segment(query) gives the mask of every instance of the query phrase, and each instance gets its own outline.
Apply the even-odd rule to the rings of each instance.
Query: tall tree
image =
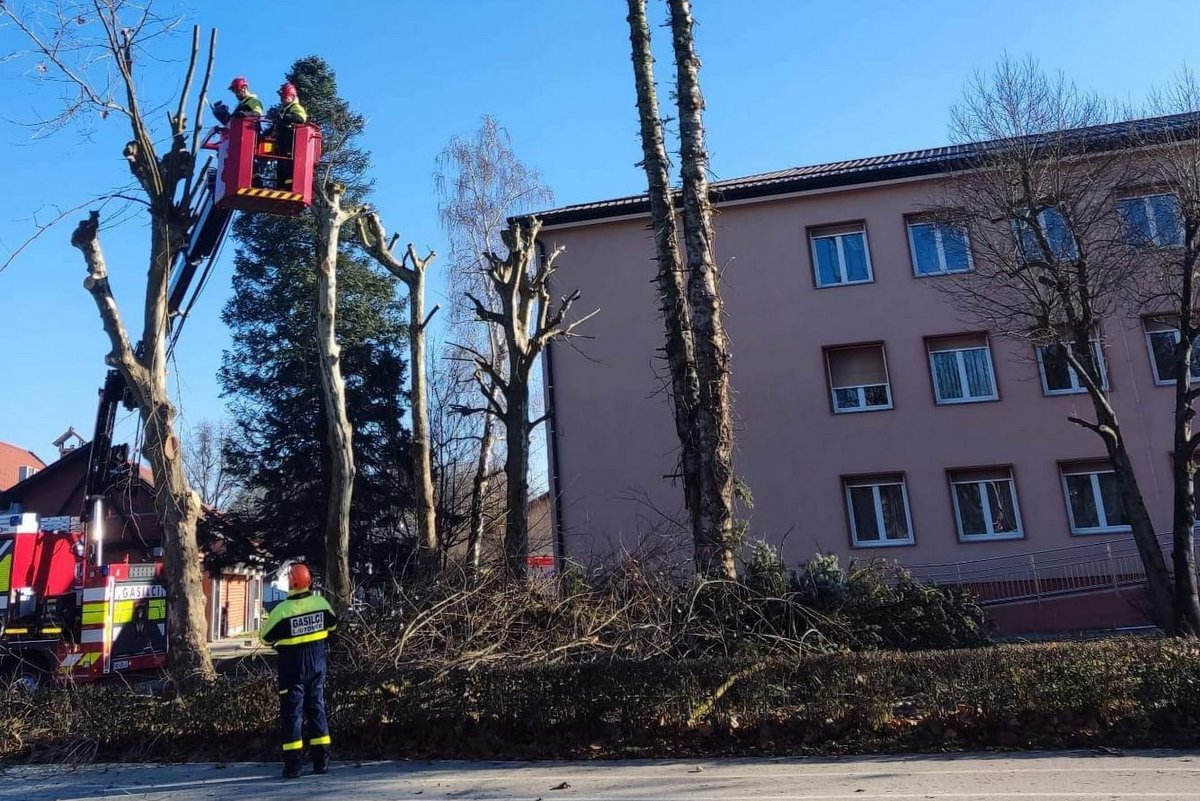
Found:
[[[100,215],[96,210],[74,230],[70,243],[82,253],[87,270],[84,286],[95,302],[111,349],[105,361],[123,377],[137,406],[144,431],[143,452],[150,461],[155,484],[154,506],[164,533],[164,567],[168,596],[168,626],[172,671],[181,685],[215,677],[206,644],[201,568],[196,531],[201,504],[186,475],[168,383],[169,286],[175,259],[195,218],[190,207],[197,174],[195,165],[203,131],[203,111],[215,46],[215,30],[211,35],[194,118],[187,118],[188,103],[201,52],[199,27],[194,29],[181,89],[175,101],[152,100],[143,94],[139,65],[161,62],[146,50],[148,43],[170,31],[175,24],[134,3],[108,0],[85,6],[46,3],[21,10],[0,4],[0,14],[25,36],[42,74],[52,71],[66,88],[67,106],[53,124],[68,123],[84,111],[98,112],[103,120],[114,115],[128,124],[131,137],[123,150],[127,166],[144,195],[149,224],[148,271],[141,304],[144,311],[139,344],[134,344],[113,292],[100,237]],[[146,110],[166,107],[166,131],[154,128]]]
[[[316,216],[283,217],[246,214],[235,221],[233,230],[239,247],[235,260],[234,291],[222,315],[232,331],[232,348],[225,353],[220,378],[239,432],[229,450],[232,471],[246,486],[253,503],[237,520],[242,549],[262,548],[277,558],[303,556],[317,564],[327,556],[320,525],[329,517],[331,483],[329,431],[317,362],[317,273],[313,261],[319,242]],[[403,426],[406,328],[403,302],[397,299],[391,278],[376,271],[354,242],[341,241],[337,255],[337,281],[339,360],[346,387],[346,416],[354,431],[354,500],[350,510],[350,563],[361,574],[382,569],[381,560],[401,559],[408,549],[403,531],[412,488],[406,460],[407,434]],[[359,144],[365,121],[337,93],[336,74],[322,58],[299,59],[287,74],[330,145],[319,169],[321,176],[342,183],[349,204],[358,204],[370,193],[369,155]]]
[[[376,212],[367,209],[357,219],[359,239],[370,256],[402,282],[408,288],[411,386],[412,433],[411,460],[414,482],[415,508],[418,539],[418,562],[423,573],[432,574],[440,568],[442,551],[439,540],[434,498],[428,402],[426,343],[426,332],[436,307],[426,317],[425,310],[426,271],[436,255],[432,252],[420,258],[411,242],[401,257],[397,258],[393,252],[394,242],[388,240],[382,221]]]
[[[448,286],[455,296],[451,317],[454,338],[486,356],[501,377],[508,375],[503,333],[496,326],[485,326],[481,333],[475,323],[473,306],[466,299],[466,292],[478,297],[495,310],[499,300],[488,276],[489,264],[485,254],[503,250],[501,235],[510,217],[553,204],[553,192],[542,183],[541,175],[516,157],[508,131],[492,116],[486,114],[472,137],[453,136],[439,156],[435,178],[439,203],[439,214],[450,243]],[[491,481],[495,418],[488,413],[479,417],[479,433],[469,508],[467,563],[477,570],[481,557],[486,520],[485,509]],[[482,391],[495,396],[499,389],[489,382],[482,385]]]
[[[1101,320],[1123,313],[1131,281],[1144,266],[1118,235],[1117,202],[1137,176],[1127,151],[1131,141],[1123,126],[1114,125],[1087,138],[1077,130],[1113,122],[1105,103],[1061,79],[1048,77],[1031,61],[1019,63],[1004,59],[991,75],[977,75],[953,115],[953,138],[964,143],[984,142],[969,170],[960,171],[950,183],[946,205],[934,212],[940,224],[965,230],[972,252],[972,270],[944,282],[958,307],[1000,334],[1033,342],[1052,357],[1067,362],[1087,391],[1094,419],[1068,418],[1100,437],[1119,485],[1121,504],[1145,569],[1154,619],[1167,631],[1175,631],[1171,581],[1130,453],[1130,446],[1111,401],[1102,364]]]
[[[1145,196],[1122,199],[1122,240],[1148,264],[1135,286],[1135,299],[1143,310],[1160,313],[1157,320],[1166,330],[1153,337],[1156,343],[1169,343],[1174,328],[1174,346],[1164,348],[1166,370],[1160,371],[1160,377],[1174,379],[1174,401],[1172,465],[1173,500],[1171,557],[1173,566],[1175,614],[1178,633],[1200,637],[1200,607],[1194,551],[1196,516],[1195,475],[1200,436],[1194,431],[1195,407],[1200,391],[1194,382],[1200,369],[1196,350],[1200,335],[1197,307],[1200,298],[1200,86],[1194,74],[1185,69],[1172,85],[1151,95],[1148,112],[1160,119],[1141,126],[1137,137],[1146,148],[1135,156]]]
[[[506,448],[505,473],[506,481],[505,561],[508,575],[524,578],[528,553],[528,479],[530,460],[529,440],[532,431],[542,420],[531,420],[529,381],[532,370],[548,341],[572,337],[575,329],[593,315],[570,321],[566,318],[581,293],[574,291],[552,304],[549,286],[561,248],[543,256],[539,255],[537,239],[542,225],[536,218],[522,218],[503,231],[501,238],[508,252],[503,257],[491,252],[485,254],[489,264],[488,276],[499,300],[497,309],[490,309],[477,297],[470,295],[478,320],[496,328],[502,333],[507,357],[507,375],[502,375],[489,356],[464,345],[459,348],[473,357],[483,381],[498,388],[500,397],[484,389],[485,408],[468,410],[496,416],[505,426]]]
[[[707,180],[707,155],[702,117],[704,103],[698,84],[699,62],[694,51],[690,4],[673,0],[670,6],[677,75],[683,183],[683,218],[687,249],[687,265],[680,252],[676,223],[675,196],[670,187],[669,166],[657,97],[645,0],[628,0],[628,17],[643,156],[642,163],[648,182],[651,223],[658,265],[656,281],[666,334],[666,356],[670,377],[670,397],[680,450],[680,469],[695,551],[696,568],[704,574],[733,578],[736,574],[733,550],[735,534],[733,514],[732,417],[729,395],[729,354],[723,326]]]
[[[676,96],[678,101],[684,235],[687,258],[688,290],[699,393],[696,423],[699,458],[700,507],[699,528],[696,532],[697,564],[705,574],[736,579],[735,544],[732,402],[730,396],[730,351],[724,328],[719,274],[715,259],[715,237],[707,178],[708,157],[703,120],[704,100],[699,87],[699,60],[695,52],[691,0],[669,0],[670,20],[676,64]]]
[[[211,509],[222,510],[230,508],[237,500],[241,490],[230,471],[226,453],[226,445],[233,434],[232,426],[224,420],[220,423],[205,419],[200,421],[192,428],[184,444],[184,461],[189,480],[198,493],[203,505]]]

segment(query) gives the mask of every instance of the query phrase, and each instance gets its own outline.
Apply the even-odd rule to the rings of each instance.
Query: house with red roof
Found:
[[[46,466],[44,462],[33,452],[4,442],[0,442],[0,491],[6,490],[21,481],[29,477]]]

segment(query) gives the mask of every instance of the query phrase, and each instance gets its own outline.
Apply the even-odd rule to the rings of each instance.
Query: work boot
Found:
[[[285,758],[282,776],[283,779],[289,779],[298,778],[301,774],[301,757],[298,755],[293,757],[291,756]]]
[[[329,756],[328,748],[323,746],[314,746],[312,750],[313,771],[314,775],[322,775],[326,773],[328,768]]]

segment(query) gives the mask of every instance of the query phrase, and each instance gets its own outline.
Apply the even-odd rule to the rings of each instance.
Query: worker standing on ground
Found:
[[[277,669],[280,701],[280,722],[284,763],[283,778],[297,778],[300,774],[305,739],[310,748],[314,774],[325,774],[328,765],[330,741],[324,697],[327,658],[326,643],[329,634],[336,629],[337,619],[327,601],[310,590],[311,574],[304,564],[294,564],[289,571],[289,596],[274,608],[261,629],[260,638],[278,651]]]
[[[224,102],[219,101],[213,105],[214,114],[221,123],[226,124],[232,117],[261,117],[263,113],[263,105],[256,95],[250,91],[247,79],[239,76],[232,81],[229,87],[239,101],[232,113]]]
[[[282,189],[291,188],[293,171],[294,127],[307,123],[308,113],[299,101],[296,88],[291,82],[285,82],[279,89],[280,105],[271,110],[269,117],[273,124],[272,133],[275,139],[277,151],[280,157],[277,188]]]

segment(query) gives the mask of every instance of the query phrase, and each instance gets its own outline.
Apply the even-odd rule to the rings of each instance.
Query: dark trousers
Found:
[[[282,646],[278,648],[278,670],[280,705],[280,726],[282,747],[285,759],[299,758],[304,745],[328,748],[330,741],[324,696],[324,688],[326,673],[326,649],[324,640],[297,646]]]

